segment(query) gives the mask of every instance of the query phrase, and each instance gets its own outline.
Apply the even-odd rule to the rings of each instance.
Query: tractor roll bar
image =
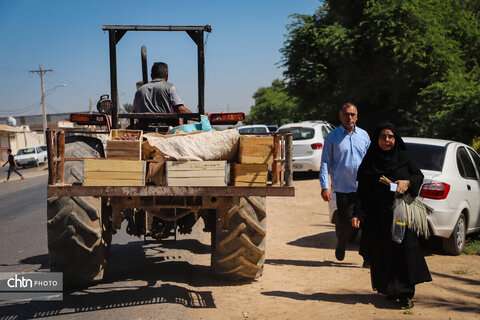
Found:
[[[153,26],[131,25],[103,25],[102,29],[109,32],[110,72],[111,96],[113,105],[112,116],[112,128],[118,128],[118,112],[119,108],[118,103],[117,65],[116,56],[116,45],[126,33],[128,31],[185,31],[191,38],[197,46],[198,72],[198,114],[205,114],[204,103],[205,77],[205,72],[204,67],[205,63],[204,44],[204,32],[211,32],[211,26],[207,25],[203,26]]]

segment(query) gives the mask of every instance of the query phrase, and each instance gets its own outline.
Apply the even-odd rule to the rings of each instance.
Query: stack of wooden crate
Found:
[[[226,161],[221,160],[219,161],[167,161],[166,166],[166,180],[168,186],[227,186],[227,170],[228,166]]]
[[[141,160],[142,155],[141,148],[143,137],[143,130],[138,130],[112,129],[106,144],[106,159],[84,159],[84,178],[83,185],[88,186],[145,186],[146,162]]]
[[[273,154],[274,148],[272,136],[249,136],[245,135],[240,137],[237,162],[233,164],[232,177],[233,186],[266,186],[268,178],[268,165],[273,163]]]
[[[106,157],[111,159],[124,160],[134,160],[138,161],[142,160],[142,155],[141,148],[143,137],[143,130],[112,129],[110,133],[109,137],[106,143]]]

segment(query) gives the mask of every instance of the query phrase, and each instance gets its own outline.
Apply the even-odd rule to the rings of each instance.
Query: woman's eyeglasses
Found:
[[[380,136],[379,136],[381,140],[387,140],[387,138],[390,140],[394,139],[394,135],[392,134],[380,134]]]

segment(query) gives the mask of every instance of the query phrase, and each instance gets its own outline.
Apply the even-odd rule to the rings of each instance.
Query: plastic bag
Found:
[[[184,132],[189,133],[195,131],[201,131],[206,132],[211,131],[213,130],[207,116],[205,115],[201,115],[201,121],[198,123],[181,125],[176,127],[171,130],[170,134],[172,134],[176,132],[174,131],[180,130]]]
[[[405,230],[407,226],[406,219],[405,209],[403,207],[403,201],[399,201],[395,203],[393,210],[392,228],[391,231],[392,236],[392,240],[397,243],[401,243],[403,240],[405,234]]]

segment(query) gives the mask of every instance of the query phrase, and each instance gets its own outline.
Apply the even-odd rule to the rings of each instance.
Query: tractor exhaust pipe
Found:
[[[147,50],[145,45],[142,45],[141,49],[141,53],[142,71],[142,78],[143,84],[147,84],[148,83],[148,79],[147,60]]]

